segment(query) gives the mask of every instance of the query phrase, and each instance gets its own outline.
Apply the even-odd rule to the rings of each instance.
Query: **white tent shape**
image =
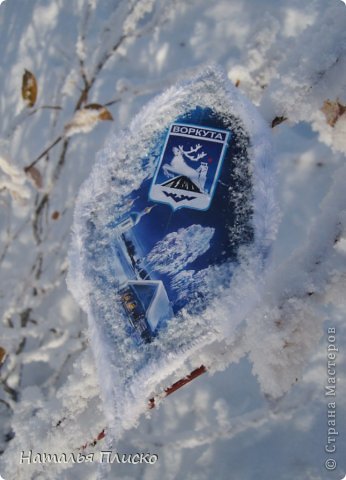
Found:
[[[132,289],[141,303],[146,313],[146,320],[152,332],[154,332],[160,322],[168,319],[173,315],[173,311],[163,283],[161,280],[129,280],[128,284]]]

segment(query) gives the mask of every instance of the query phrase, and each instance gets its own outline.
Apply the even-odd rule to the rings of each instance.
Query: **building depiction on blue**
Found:
[[[129,321],[132,327],[139,336],[146,342],[150,342],[160,324],[166,321],[173,316],[173,311],[162,280],[129,280],[120,290],[121,301],[128,315]]]

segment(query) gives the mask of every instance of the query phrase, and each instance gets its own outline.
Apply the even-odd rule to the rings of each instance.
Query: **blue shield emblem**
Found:
[[[166,140],[150,189],[149,198],[155,202],[168,204],[175,210],[182,207],[200,210],[207,210],[211,204],[225,153],[229,142],[230,132],[220,129],[181,123],[173,123],[170,127]]]

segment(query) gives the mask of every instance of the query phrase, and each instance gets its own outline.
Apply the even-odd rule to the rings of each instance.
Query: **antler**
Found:
[[[198,144],[194,147],[196,148],[190,148],[190,151],[186,153],[188,153],[189,154],[197,152],[201,147],[202,149],[202,145],[200,144]]]
[[[197,157],[195,157],[191,154],[195,153],[202,148],[202,144],[198,144],[194,147],[196,148],[190,148],[190,150],[188,152],[184,151],[182,146],[179,146],[180,151],[189,159],[192,161],[197,161],[202,158],[204,158],[207,154],[203,152],[197,155]]]
[[[206,155],[207,157],[207,153],[203,152],[202,153],[197,155],[197,157],[192,159],[193,160],[198,161],[200,159],[205,157]]]

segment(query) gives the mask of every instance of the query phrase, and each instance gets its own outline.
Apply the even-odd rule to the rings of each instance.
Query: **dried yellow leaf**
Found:
[[[84,106],[85,109],[96,110],[102,110],[100,109],[104,108],[101,104],[95,103],[91,103]]]
[[[92,103],[76,111],[72,119],[69,123],[65,125],[64,132],[66,137],[70,137],[78,133],[87,133],[91,131],[100,120],[114,120],[107,108],[99,104]]]
[[[278,125],[286,121],[287,119],[287,117],[283,116],[276,116],[273,120],[271,126],[273,128],[274,128]]]
[[[25,172],[28,176],[33,182],[35,186],[39,189],[42,188],[43,185],[42,176],[40,172],[37,168],[33,166],[29,166],[24,169]]]
[[[6,355],[6,350],[2,347],[0,345],[0,365],[4,362]]]
[[[335,101],[327,100],[323,103],[321,110],[324,114],[326,118],[327,124],[331,126],[332,127],[334,127],[337,121],[340,117],[342,115],[346,112],[346,106],[341,104],[339,101]]]
[[[113,118],[110,112],[105,108],[103,108],[99,115],[99,119],[105,121],[112,121],[113,119]]]
[[[94,110],[98,111],[98,119],[101,120],[108,121],[112,121],[113,119],[112,115],[111,114],[108,109],[104,106],[96,103],[91,103],[93,104],[89,104],[84,107],[86,109]]]
[[[35,76],[29,71],[25,70],[22,81],[22,97],[24,101],[26,101],[29,107],[33,107],[36,101],[37,97],[37,84]]]

